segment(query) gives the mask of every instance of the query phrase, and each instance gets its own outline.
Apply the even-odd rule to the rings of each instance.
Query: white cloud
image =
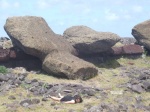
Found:
[[[114,21],[119,19],[119,17],[116,13],[112,12],[108,9],[106,10],[105,11],[105,17],[107,20]]]
[[[89,14],[91,11],[91,9],[87,7],[88,8],[82,8],[84,9],[83,12],[85,14]]]
[[[48,8],[52,6],[56,6],[60,4],[66,6],[64,5],[68,3],[68,0],[62,0],[64,1],[60,0],[37,0],[36,3],[38,7],[38,8],[43,9],[44,9]]]
[[[131,15],[127,14],[123,16],[126,20],[130,20],[132,18]]]
[[[13,8],[17,8],[21,5],[19,4],[21,3],[17,2],[12,3],[7,0],[0,0],[0,8],[3,9]]]
[[[6,0],[1,0],[0,2],[0,6],[2,9],[6,9],[10,7],[10,5],[8,1]]]
[[[44,0],[38,0],[37,3],[38,7],[42,9],[44,9],[49,7],[49,4]]]
[[[20,7],[20,3],[18,2],[16,2],[12,5],[16,8]]]
[[[141,6],[133,6],[133,11],[139,13],[143,11],[143,7]]]
[[[98,19],[97,18],[93,18],[92,21],[93,23],[97,23],[98,21]]]
[[[129,11],[130,10],[125,9],[121,9],[120,11],[120,15],[122,16],[119,16],[123,18],[122,19],[128,20],[132,19],[132,17]]]

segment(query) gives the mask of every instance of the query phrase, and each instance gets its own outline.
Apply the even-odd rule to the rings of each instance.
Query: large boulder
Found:
[[[42,59],[44,57],[51,52],[56,51],[64,51],[64,50],[71,53],[71,52],[75,52],[74,48],[64,39],[59,35],[57,35],[51,30],[46,22],[42,17],[27,16],[23,16],[21,17],[11,17],[6,20],[6,23],[4,27],[5,30],[11,39],[13,43],[14,44],[23,50],[25,53],[36,56]]]
[[[4,27],[5,30],[12,40],[13,44],[20,48],[21,49],[26,53],[35,56],[39,58],[43,61],[43,66],[42,64],[43,69],[49,73],[54,73],[52,74],[58,75],[62,77],[66,76],[70,79],[74,79],[78,78],[83,79],[87,79],[92,77],[96,75],[98,71],[93,64],[90,63],[80,59],[74,56],[76,50],[72,47],[72,45],[68,42],[61,36],[56,34],[50,29],[48,25],[44,19],[40,17],[29,16],[25,16],[23,17],[14,17],[8,18]]]
[[[109,49],[114,45],[120,40],[120,37],[117,35],[113,33],[107,32],[98,32],[88,27],[84,26],[75,26],[71,27],[65,30],[63,35],[76,49],[79,53],[80,54],[87,54],[100,53],[108,50]]]
[[[71,53],[58,52],[56,53],[50,53],[45,59],[43,63],[43,67],[46,71],[51,72],[52,70],[54,74],[60,76],[64,76],[64,75],[68,77],[70,79],[79,79],[86,80],[91,78],[95,76],[95,73],[96,75],[98,71],[88,62],[82,60],[77,57],[74,57],[76,56],[69,54]]]
[[[145,21],[141,23],[140,23],[135,26],[134,27],[132,30],[132,34],[138,42],[139,44],[144,46],[146,48],[150,50],[150,20],[146,20],[148,21]]]

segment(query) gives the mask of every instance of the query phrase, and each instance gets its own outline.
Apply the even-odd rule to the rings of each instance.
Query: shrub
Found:
[[[7,68],[4,66],[0,66],[0,73],[7,73]]]

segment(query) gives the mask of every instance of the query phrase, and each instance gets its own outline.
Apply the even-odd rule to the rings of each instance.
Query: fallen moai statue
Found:
[[[18,47],[26,53],[37,57],[43,62],[42,69],[49,73],[52,73],[58,76],[64,76],[70,79],[81,79],[85,80],[93,77],[97,75],[98,71],[94,65],[79,58],[75,56],[76,51],[69,42],[68,42],[61,36],[56,34],[50,29],[48,25],[44,19],[40,17],[28,16],[25,16],[21,17],[12,17],[8,18],[4,27],[5,30],[11,39],[13,44],[14,45]]]
[[[85,55],[90,55],[96,53],[101,53],[106,51],[116,44],[121,38],[116,34],[109,32],[99,32],[92,29],[86,26],[73,26],[69,28],[64,31],[63,35],[74,47],[76,49],[80,55],[84,54]]]

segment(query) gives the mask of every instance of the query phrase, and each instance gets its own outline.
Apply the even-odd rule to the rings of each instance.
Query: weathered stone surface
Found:
[[[40,102],[40,100],[35,98],[36,99],[32,99],[32,103],[35,104],[39,104]]]
[[[131,88],[132,90],[138,93],[140,93],[144,92],[144,89],[140,86],[142,85],[132,85]]]
[[[6,37],[0,37],[0,48],[4,49],[8,49],[13,47],[12,41],[8,38]]]
[[[14,48],[8,49],[1,49],[0,47],[0,65],[3,66],[10,68],[11,66],[11,68],[18,67],[24,67],[29,70],[41,70],[42,66],[42,64],[41,60],[34,56],[30,55],[27,54],[22,51],[19,50]]]
[[[114,55],[121,55],[125,52],[123,52],[123,47],[113,47],[109,50],[108,51],[109,53],[107,54]]]
[[[1,74],[3,75],[0,75],[0,79],[1,83],[3,81],[8,81],[9,78],[5,75]]]
[[[12,48],[10,49],[1,49],[0,47],[0,62],[4,61],[8,61],[10,59],[23,60],[28,59],[32,59],[37,58],[31,55],[29,55],[25,53],[24,52],[17,49]]]
[[[9,57],[10,49],[4,49],[0,48],[0,61],[5,61],[9,60]]]
[[[54,74],[61,76],[66,76],[70,79],[82,79],[84,80],[89,79],[93,77],[97,74],[98,70],[94,67],[95,66],[78,58],[74,56],[69,53],[63,53],[59,52],[57,53],[49,54],[45,59],[43,63],[43,68],[45,71],[52,72],[52,70]]]
[[[16,58],[17,56],[17,55],[15,51],[16,50],[11,50],[9,56],[11,58]]]
[[[142,86],[145,90],[150,91],[150,80],[146,80],[148,81],[144,81]]]
[[[32,99],[26,99],[22,101],[21,100],[20,105],[24,107],[28,107],[28,106],[33,104],[31,100]]]
[[[127,45],[123,46],[124,55],[125,54],[141,54],[145,51],[143,49],[140,45],[130,44],[132,45]]]
[[[127,45],[136,43],[136,39],[132,37],[122,37],[120,41],[118,41],[124,45]]]
[[[43,67],[42,67],[46,72],[51,73],[58,75],[66,76],[70,79],[75,79],[79,78],[84,79],[88,79],[96,75],[97,75],[98,70],[96,69],[94,65],[84,61],[74,56],[76,52],[76,51],[69,42],[68,42],[61,36],[54,33],[49,27],[43,18],[39,17],[30,16],[27,16],[23,17],[14,17],[8,18],[4,27],[7,33],[10,37],[12,40],[13,44],[20,48],[21,49],[26,53],[35,56],[39,58],[43,61]]]
[[[13,47],[12,43],[10,39],[6,37],[1,37],[0,40],[0,62],[5,61],[7,61],[12,58],[13,59],[19,60],[20,59],[24,60],[25,59],[33,59],[36,58],[31,55],[29,55],[24,52],[18,48],[17,47]],[[11,43],[11,47],[5,46],[6,43]]]
[[[133,67],[127,70],[129,71],[124,73],[123,72],[124,76],[127,76],[131,78],[131,80],[127,83],[127,87],[131,89],[133,91],[139,93],[145,92],[145,91],[149,92],[150,90],[150,82],[149,84],[150,80],[150,72],[149,68],[145,68],[141,69],[142,68],[135,68]],[[135,75],[139,75],[138,77]]]
[[[42,101],[48,101],[48,99],[44,97],[43,99],[42,97]]]
[[[128,108],[126,107],[128,106],[124,106],[120,105],[120,108],[115,106],[116,105],[102,103],[96,106],[91,106],[91,107],[84,110],[83,112],[115,112],[125,111],[126,112]],[[120,110],[121,111],[119,111],[119,110]]]
[[[48,25],[42,17],[26,16],[22,16],[24,17],[11,17],[6,20],[6,23],[4,27],[5,30],[11,39],[14,45],[15,45],[22,49],[25,53],[35,56],[40,57],[38,58],[42,59],[48,54],[51,52],[58,51],[62,51],[75,52],[75,51],[71,45],[64,39],[59,35],[55,34],[49,27]]]
[[[150,50],[150,20],[146,20],[148,21],[145,21],[141,23],[140,23],[135,26],[134,27],[132,30],[132,34],[138,42],[138,43],[142,45],[146,48]]]
[[[142,54],[144,52],[143,48],[139,45],[133,44],[129,44],[131,45],[126,45],[119,47],[112,47],[112,49],[111,53],[114,55],[126,55],[133,54],[131,55],[136,54]]]
[[[10,39],[6,37],[1,37],[0,40],[0,63],[1,61],[5,61],[9,60],[10,56],[10,48],[14,47],[13,46],[12,43]]]
[[[34,56],[27,54],[24,52],[16,48],[17,49],[13,48],[11,49],[10,50],[9,57],[12,59],[21,60],[34,59],[38,59],[36,58],[38,57]]]
[[[105,51],[109,49],[114,45],[120,40],[120,37],[117,35],[113,33],[109,32],[98,32],[88,27],[84,26],[74,26],[72,27],[71,27],[65,30],[63,35],[71,44],[72,42],[72,44],[80,54],[88,54],[99,53]]]
[[[13,100],[17,99],[16,98],[15,96],[11,95],[8,97],[8,99]]]

